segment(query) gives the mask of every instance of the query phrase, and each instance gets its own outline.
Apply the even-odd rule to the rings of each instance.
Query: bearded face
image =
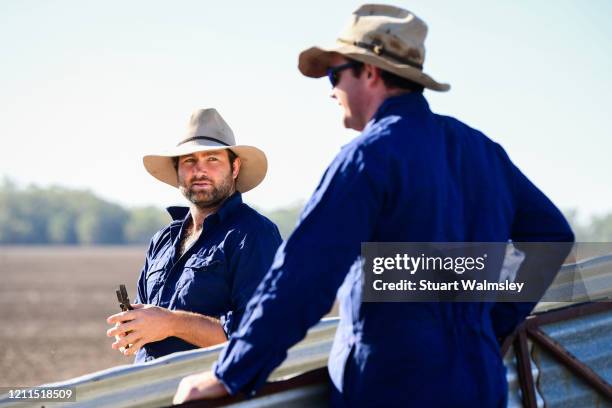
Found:
[[[238,173],[232,168],[227,150],[218,150],[216,151],[199,152],[180,157],[178,163],[178,175],[179,189],[184,196],[192,203],[198,207],[203,209],[215,207],[232,194],[235,190],[235,179]]]

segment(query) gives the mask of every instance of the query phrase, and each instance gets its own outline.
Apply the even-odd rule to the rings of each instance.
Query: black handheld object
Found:
[[[133,310],[133,307],[131,306],[126,288],[124,284],[121,284],[116,292],[120,307],[122,311]]]

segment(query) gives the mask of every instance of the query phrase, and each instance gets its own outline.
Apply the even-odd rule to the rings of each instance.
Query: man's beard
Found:
[[[180,186],[180,191],[188,200],[199,208],[206,209],[218,206],[222,201],[229,197],[232,192],[233,187],[231,178],[224,179],[219,185],[215,185],[211,179],[205,178],[197,179],[192,180],[192,184],[198,181],[207,181],[212,184],[208,189],[195,191],[192,187],[187,188],[184,186]]]

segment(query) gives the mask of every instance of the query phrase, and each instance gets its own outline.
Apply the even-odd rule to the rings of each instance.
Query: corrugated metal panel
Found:
[[[608,382],[612,384],[612,312],[606,312],[543,326],[542,330]],[[539,390],[549,408],[556,407],[612,407],[612,402],[606,402],[601,395],[597,393],[584,382],[563,366],[547,352],[536,345],[533,351],[532,356],[539,368],[540,376],[536,377]]]
[[[516,356],[514,351],[514,347],[511,347],[504,359],[504,364],[507,370],[506,376],[508,384],[508,408],[522,408],[523,406],[518,373]],[[544,407],[544,401],[537,389],[536,390],[536,397],[537,407],[540,408]],[[535,365],[532,361],[531,370],[533,378],[537,378],[539,375],[539,370],[536,364]],[[529,342],[530,351],[533,349],[533,344]]]
[[[564,265],[546,293],[546,298],[551,299],[558,299],[564,297],[575,299],[571,302],[552,302],[543,301],[536,306],[535,311],[539,312],[557,309],[573,304],[591,301],[609,300],[612,299],[612,255],[608,255],[583,261],[578,263]]]
[[[536,310],[553,309],[559,307],[564,307],[572,303],[578,303],[612,298],[612,255],[606,255],[595,258],[589,259],[573,264],[564,265],[546,293],[544,300],[551,300],[554,302],[541,302]],[[559,299],[572,299],[572,302],[558,302]]]
[[[543,326],[542,330],[608,382],[612,384],[612,311],[583,317]],[[600,395],[536,344],[533,349],[532,359],[538,365],[540,374],[536,379],[537,388],[546,402],[546,407],[612,407],[612,403],[604,401]],[[612,255],[606,255],[564,266],[548,292],[571,290],[575,300],[580,301],[605,300],[609,301],[612,297]],[[538,312],[565,307],[577,302],[542,302],[535,308]]]

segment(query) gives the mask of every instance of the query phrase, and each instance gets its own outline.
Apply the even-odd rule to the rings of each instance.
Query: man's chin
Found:
[[[216,196],[212,197],[209,195],[204,196],[200,195],[192,195],[189,200],[197,207],[201,209],[207,209],[216,207],[222,202],[224,198],[220,198]]]
[[[216,201],[214,197],[207,193],[199,192],[192,192],[189,196],[189,201],[198,206],[206,206]]]
[[[344,127],[348,129],[352,129],[358,131],[362,131],[364,128],[364,126],[358,123],[356,122],[358,122],[354,117],[345,115],[343,118],[343,123]]]

